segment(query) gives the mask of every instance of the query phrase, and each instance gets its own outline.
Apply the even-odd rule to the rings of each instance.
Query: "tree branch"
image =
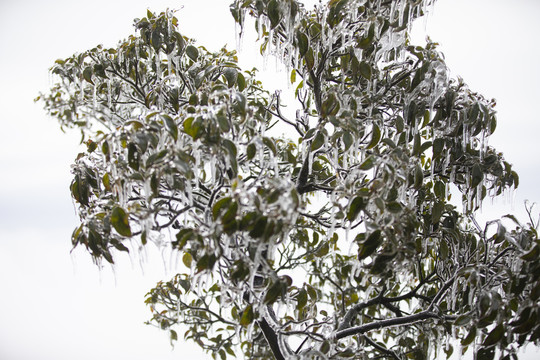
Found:
[[[259,326],[261,329],[267,341],[274,356],[276,360],[285,360],[285,357],[283,355],[279,346],[278,336],[271,326],[268,323],[265,318],[258,321]]]
[[[393,326],[411,324],[428,319],[433,318],[441,318],[438,314],[428,311],[424,311],[422,312],[407,316],[377,321],[366,324],[360,326],[348,328],[337,332],[336,335],[336,339],[341,339],[350,336],[359,334],[363,334],[373,330],[377,330]]]

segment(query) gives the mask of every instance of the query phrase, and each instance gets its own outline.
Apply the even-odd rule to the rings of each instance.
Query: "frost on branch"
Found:
[[[524,225],[509,215],[516,226],[512,231],[496,220],[482,229],[473,218],[486,195],[495,196],[518,184],[517,174],[487,140],[496,128],[494,104],[468,88],[461,79],[452,79],[434,42],[423,47],[411,45],[407,35],[411,22],[425,13],[431,1],[388,1],[332,0],[309,11],[296,0],[245,0],[232,3],[231,11],[243,32],[253,16],[264,56],[277,56],[289,68],[291,82],[295,87],[297,111],[294,119],[284,111],[280,94],[268,95],[252,71],[239,70],[235,53],[225,49],[212,53],[179,33],[172,13],[152,14],[135,22],[138,34],[120,43],[116,49],[96,48],[56,63],[52,70],[58,81],[49,94],[41,96],[49,113],[59,119],[62,127],[80,128],[87,150],[78,155],[73,168],[72,197],[77,201],[81,224],[73,234],[73,246],[85,246],[96,260],[113,262],[116,251],[138,251],[149,242],[177,250],[185,270],[149,291],[146,301],[154,313],[151,322],[169,331],[173,341],[180,331],[218,359],[243,353],[246,358],[307,359],[369,358],[422,359],[473,349],[480,358],[492,359],[496,347],[503,356],[513,357],[518,347],[528,342],[539,343],[539,246],[534,222]],[[271,136],[276,123],[291,130],[286,138]],[[463,197],[459,207],[449,201],[458,193]]]

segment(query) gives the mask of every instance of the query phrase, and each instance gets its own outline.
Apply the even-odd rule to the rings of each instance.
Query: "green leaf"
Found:
[[[369,156],[359,167],[360,170],[364,170],[365,171],[370,169],[375,165],[374,160],[372,156]]]
[[[450,251],[447,243],[446,240],[442,239],[439,245],[439,255],[441,259],[445,260],[449,258],[449,253]],[[458,325],[460,324],[455,324]]]
[[[472,326],[469,332],[465,338],[461,340],[461,345],[466,346],[467,346],[473,342],[476,339],[476,335],[477,331],[476,326]]]
[[[94,82],[92,80],[92,74],[93,72],[91,67],[86,67],[83,71],[83,77],[85,80],[93,85],[94,85]]]
[[[314,151],[320,148],[325,142],[325,137],[323,133],[319,131],[316,135],[314,139],[311,144],[311,151]]]
[[[358,42],[358,46],[363,49],[367,49],[372,43],[374,38],[375,26],[375,22],[372,22],[369,28],[367,35],[366,35]]]
[[[344,149],[345,151],[349,149],[353,142],[354,141],[352,136],[349,131],[345,131],[342,136],[344,145],[345,145]]]
[[[279,296],[283,293],[284,288],[283,290],[284,285],[281,281],[277,280],[270,286],[270,287],[265,295],[264,299],[264,303],[267,304],[271,304],[275,302]]]
[[[471,187],[474,188],[478,186],[482,181],[484,176],[479,164],[475,164],[473,167],[472,172],[472,176]]]
[[[139,167],[140,155],[138,152],[136,145],[133,143],[129,143],[128,148],[128,165],[133,169],[137,171],[139,170]]]
[[[158,30],[154,30],[153,32],[152,30],[151,40],[151,44],[153,48],[157,51],[159,51],[161,44],[161,38],[160,34]]]
[[[101,64],[95,64],[93,68],[94,72],[94,74],[102,78],[108,78],[105,72],[105,69],[103,65]]]
[[[229,132],[231,128],[227,116],[221,112],[219,112],[216,116],[218,123],[220,129],[225,133]]]
[[[321,106],[321,114],[324,118],[325,117],[329,115],[336,115],[340,108],[340,104],[336,97],[333,93],[330,93],[323,102]]]
[[[421,139],[419,134],[417,132],[414,136],[413,147],[412,151],[412,155],[420,155],[421,145]]]
[[[435,182],[434,189],[434,193],[437,198],[441,200],[445,198],[446,196],[446,186],[442,181],[438,180]]]
[[[263,137],[263,143],[272,151],[273,155],[276,155],[277,151],[276,147],[272,139],[267,137]]]
[[[526,261],[533,261],[538,260],[538,259],[540,255],[540,248],[538,244],[537,244],[533,247],[527,252],[521,256],[521,260],[522,259]]]
[[[495,348],[491,347],[489,348],[485,348],[483,347],[477,350],[475,357],[475,360],[493,360],[495,356]]]
[[[367,202],[364,197],[358,196],[352,200],[351,204],[347,213],[347,219],[351,222],[355,220],[362,210],[367,206]]]
[[[370,80],[372,75],[372,70],[371,66],[367,63],[363,61],[359,63],[359,69],[361,76],[368,80]]]
[[[505,332],[503,324],[499,324],[490,332],[484,341],[482,345],[488,347],[486,346],[491,346],[499,342],[502,338]]]
[[[232,198],[230,197],[224,197],[220,199],[213,205],[212,210],[213,219],[215,220],[219,217],[221,212],[225,209],[229,208],[232,202]]]
[[[262,237],[265,233],[266,226],[268,222],[268,218],[265,216],[261,216],[263,217],[258,218],[256,222],[254,223],[253,228],[249,233],[249,236],[253,238],[258,238]]]
[[[196,265],[198,273],[203,271],[206,270],[211,270],[213,267],[216,261],[216,259],[215,255],[211,254],[205,254],[197,261],[197,265]]]
[[[246,150],[248,160],[249,160],[253,159],[256,153],[256,145],[254,143],[250,143],[247,147],[247,152]]]
[[[224,214],[222,218],[222,222],[224,225],[228,225],[232,223],[236,218],[237,213],[238,209],[238,202],[234,201],[235,202],[232,202],[228,208],[228,209]]]
[[[424,177],[422,168],[420,164],[417,164],[415,168],[414,175],[414,188],[416,189],[420,189],[422,186]]]
[[[308,70],[312,70],[314,66],[315,62],[313,49],[312,48],[308,48],[310,49],[306,52],[305,57],[306,66]]]
[[[252,305],[248,305],[244,310],[240,319],[240,325],[243,326],[247,326],[253,322],[254,318],[254,314],[253,310]]]
[[[108,173],[105,173],[102,178],[102,182],[104,186],[104,187],[107,191],[111,191],[110,176]]]
[[[225,69],[224,67],[223,73],[226,79],[228,87],[230,88],[234,86],[237,82],[238,77],[238,73],[236,69],[228,67],[226,67]]]
[[[196,47],[192,45],[188,45],[186,48],[186,53],[191,60],[196,61],[199,56],[199,52],[197,48]]]
[[[281,15],[280,12],[278,1],[274,0],[272,0],[268,3],[267,14],[268,12],[268,17],[270,20],[272,29],[276,27],[279,24]]]
[[[462,326],[467,324],[471,321],[471,317],[469,315],[465,314],[458,316],[454,322],[454,325],[457,326]]]
[[[432,213],[432,224],[436,224],[439,222],[441,217],[444,210],[445,203],[441,201],[438,201],[433,204]]]
[[[231,157],[236,157],[237,155],[237,149],[235,143],[228,139],[223,139],[222,143],[223,145],[227,150]]]
[[[377,230],[372,233],[369,236],[365,241],[361,243],[359,248],[358,259],[361,260],[366,258],[372,254],[382,242],[381,230]]]
[[[307,303],[308,299],[307,291],[304,289],[300,289],[297,295],[296,294],[297,305],[297,309],[302,310],[300,309],[304,308]]]
[[[366,149],[370,149],[376,146],[379,142],[381,138],[381,132],[379,127],[375,124],[373,124],[372,135],[371,141],[370,142],[366,148]]]
[[[402,211],[402,206],[399,202],[393,201],[386,204],[386,208],[392,213],[398,213]]]
[[[165,125],[166,130],[167,130],[173,139],[176,140],[178,139],[178,128],[175,122],[169,115],[164,114],[160,115]]]
[[[115,207],[112,211],[110,221],[114,228],[120,235],[129,237],[132,236],[131,230],[127,213],[120,207]]]
[[[192,261],[193,259],[191,254],[186,252],[183,256],[182,259],[182,260],[184,264],[187,268],[191,268]]]
[[[246,87],[246,80],[243,74],[241,73],[237,73],[237,81],[236,81],[238,88],[239,91],[243,91]]]
[[[307,35],[300,31],[297,31],[296,34],[297,45],[298,47],[300,56],[302,57],[307,53],[309,46],[309,41]]]

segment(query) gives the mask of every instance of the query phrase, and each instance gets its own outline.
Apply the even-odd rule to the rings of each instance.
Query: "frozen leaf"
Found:
[[[298,30],[296,33],[297,46],[298,46],[300,56],[304,56],[308,50],[309,46],[309,44],[308,37],[302,32]]]
[[[185,50],[188,57],[194,61],[196,61],[197,60],[199,56],[199,52],[197,48],[196,47],[192,45],[188,45]]]
[[[467,346],[473,342],[476,338],[476,332],[477,334],[476,327],[474,326],[472,326],[468,333],[466,337],[461,340],[461,345],[466,346]]]
[[[475,164],[472,169],[472,176],[471,187],[477,187],[482,181],[484,177],[483,173],[479,165],[477,164]]]
[[[169,133],[174,140],[178,140],[178,128],[175,122],[169,115],[163,114],[162,113],[161,117],[164,122],[166,128]]]
[[[372,75],[372,70],[371,66],[367,63],[362,61],[359,65],[359,69],[360,73],[365,79],[370,80]]]
[[[318,149],[323,145],[325,141],[325,137],[323,133],[319,131],[316,135],[311,144],[311,151],[314,151]]]
[[[248,305],[244,310],[242,313],[240,320],[240,325],[245,326],[247,326],[253,322],[254,318],[254,314],[253,310],[252,305]]]
[[[237,82],[238,77],[238,73],[236,69],[228,67],[223,70],[223,72],[225,77],[229,88],[233,87]]]
[[[83,77],[85,80],[93,85],[94,85],[94,82],[92,80],[92,74],[93,72],[91,67],[86,67],[83,72]]]
[[[376,230],[369,235],[367,239],[360,244],[358,255],[358,260],[362,260],[373,254],[380,244],[381,244],[382,240],[381,234],[381,230]]]
[[[270,20],[272,29],[276,27],[279,24],[281,15],[280,12],[279,4],[277,0],[271,0],[268,4],[268,17]]]
[[[372,134],[372,138],[366,149],[371,149],[375,147],[379,142],[381,138],[381,132],[379,126],[378,127],[375,123],[373,126]]]
[[[182,259],[182,260],[184,264],[187,268],[191,268],[192,261],[193,259],[191,254],[186,252],[183,256]]]
[[[491,346],[499,342],[502,338],[505,332],[503,324],[499,324],[491,331],[485,339],[482,345],[488,347],[486,346]]]
[[[362,210],[366,207],[367,203],[366,199],[365,198],[361,196],[356,196],[352,201],[349,207],[349,209],[347,213],[347,219],[350,221],[354,221],[358,216]]]
[[[132,235],[130,226],[128,216],[124,209],[120,207],[115,207],[112,212],[110,221],[116,231],[121,235],[129,237]]]

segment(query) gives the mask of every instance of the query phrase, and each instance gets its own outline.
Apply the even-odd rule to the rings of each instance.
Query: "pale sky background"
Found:
[[[181,33],[197,39],[199,44],[215,50],[225,44],[234,49],[234,24],[228,10],[229,0],[93,0],[0,0],[0,329],[0,360],[90,360],[207,359],[194,345],[179,342],[172,351],[166,333],[144,324],[150,314],[143,302],[145,293],[160,279],[168,279],[172,274],[170,259],[166,256],[164,262],[158,251],[149,251],[143,273],[137,260],[119,256],[116,268],[105,267],[100,272],[82,250],[70,255],[70,235],[77,222],[69,191],[70,165],[79,151],[79,135],[75,132],[62,133],[54,119],[47,118],[40,104],[33,104],[33,98],[50,86],[48,70],[56,60],[101,44],[110,47],[133,32],[133,18],[145,16],[146,10],[161,11],[167,8],[184,8],[178,12]],[[515,194],[495,202],[486,201],[481,217],[491,218],[513,212],[524,219],[523,200],[539,201],[540,152],[537,139],[540,132],[540,116],[536,107],[540,100],[539,36],[540,32],[540,0],[439,0],[428,22],[427,30],[432,39],[440,43],[452,73],[461,75],[472,89],[498,101],[499,127],[489,143],[498,148],[515,167],[521,178],[521,186]],[[254,58],[257,51],[252,39],[245,39],[240,57],[244,68],[261,67],[261,61]],[[275,74],[275,66],[271,65],[260,77],[270,88],[286,86],[287,74]],[[533,348],[519,359],[537,359],[540,354]],[[418,30],[415,42],[423,44],[424,35]],[[417,28],[423,30],[423,20]]]

